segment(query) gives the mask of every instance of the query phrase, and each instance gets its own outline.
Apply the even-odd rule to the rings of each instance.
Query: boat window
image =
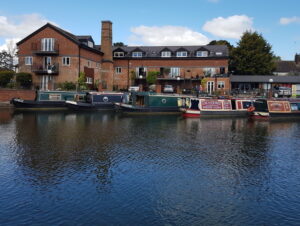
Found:
[[[299,111],[300,109],[300,103],[291,103],[291,110],[294,111]]]
[[[92,97],[92,95],[88,94],[87,93],[86,100],[87,103],[92,103],[93,102]]]
[[[199,110],[198,104],[199,106],[199,100],[193,99],[191,99],[191,109],[198,110]]]
[[[252,104],[252,102],[250,101],[243,101],[242,103],[243,109],[248,109]]]

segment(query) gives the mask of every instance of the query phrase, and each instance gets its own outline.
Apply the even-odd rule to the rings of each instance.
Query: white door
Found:
[[[214,81],[208,81],[207,84],[207,93],[212,94],[214,90]]]

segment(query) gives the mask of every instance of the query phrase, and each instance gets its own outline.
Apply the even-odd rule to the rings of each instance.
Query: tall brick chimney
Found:
[[[112,91],[113,89],[113,78],[114,70],[113,65],[112,44],[112,22],[110,21],[102,21],[101,38],[101,51],[104,53],[102,61],[101,71],[101,85],[100,90],[107,90]]]

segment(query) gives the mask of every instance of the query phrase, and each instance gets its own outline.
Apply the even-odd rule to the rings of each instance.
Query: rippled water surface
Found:
[[[0,109],[0,225],[300,225],[300,121],[250,121],[246,119],[185,119],[175,115],[160,115],[129,116],[105,112],[93,113],[49,112],[16,112],[6,109]]]

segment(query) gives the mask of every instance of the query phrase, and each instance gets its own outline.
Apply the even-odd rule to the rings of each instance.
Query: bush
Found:
[[[9,82],[11,82],[12,78],[13,80],[14,72],[12,71],[0,71],[0,86],[5,87],[6,87]]]
[[[17,73],[16,76],[16,82],[22,87],[27,88],[31,87],[32,83],[32,75],[29,73],[23,72],[19,72],[21,73]]]
[[[157,77],[160,73],[157,71],[149,71],[147,76],[146,79],[146,80],[149,85],[154,84],[156,83]]]
[[[65,81],[64,83],[60,84],[60,88],[64,90],[76,90],[76,84],[72,82]]]

